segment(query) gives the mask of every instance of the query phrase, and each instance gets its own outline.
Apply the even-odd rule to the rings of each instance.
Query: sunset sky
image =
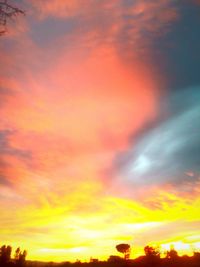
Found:
[[[159,245],[162,251],[174,244],[180,255],[200,250],[200,51],[200,1],[196,0],[108,0],[10,0],[9,2],[24,10],[26,15],[17,17],[7,25],[7,33],[0,37],[0,243],[28,250],[28,259],[51,261],[73,261],[77,259],[89,261],[90,257],[106,259],[111,255],[119,255],[115,248],[118,243],[129,243],[132,247],[132,259],[143,254],[143,247],[148,244]]]

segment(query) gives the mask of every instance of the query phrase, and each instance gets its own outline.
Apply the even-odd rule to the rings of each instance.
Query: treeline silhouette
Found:
[[[14,257],[11,257],[12,247],[4,245],[0,248],[0,267],[63,267],[200,267],[200,252],[194,252],[192,256],[183,255],[185,256],[179,256],[177,251],[173,247],[168,251],[164,252],[164,257],[161,257],[161,252],[160,254],[159,248],[155,248],[151,246],[144,246],[144,256],[141,256],[135,259],[130,259],[131,246],[128,244],[120,244],[116,246],[117,251],[122,253],[125,257],[121,257],[114,255],[110,256],[107,261],[100,261],[97,259],[91,257],[90,262],[82,262],[78,260],[73,263],[68,261],[60,263],[49,262],[29,261],[26,260],[27,252],[26,250],[22,251],[19,247],[15,250]]]
[[[15,251],[14,258],[11,258],[12,248],[10,245],[6,246],[7,245],[4,245],[0,247],[0,267],[24,267],[26,263],[27,250],[26,252],[26,250],[22,251],[21,250],[19,246]]]

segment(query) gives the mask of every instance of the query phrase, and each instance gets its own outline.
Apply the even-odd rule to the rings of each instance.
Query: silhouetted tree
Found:
[[[129,244],[120,244],[116,246],[117,251],[119,251],[119,252],[124,254],[124,259],[129,259],[130,255],[130,253],[131,249]]]
[[[167,253],[166,257],[170,259],[174,259],[173,260],[178,258],[178,252],[173,248],[171,248],[169,252],[168,250]]]
[[[26,258],[27,254],[27,251],[25,250],[22,252],[19,247],[18,247],[16,251],[15,252],[15,257],[16,265],[21,267],[25,265]]]
[[[144,247],[145,257],[145,261],[147,266],[150,267],[160,266],[160,252],[158,248],[159,247],[148,246],[148,245]]]
[[[160,252],[158,248],[153,248],[155,247],[149,246],[148,245],[144,247],[144,251],[146,256],[148,257],[152,257],[152,256],[156,257],[160,257]]]
[[[9,262],[11,258],[12,247],[10,246],[3,245],[0,249],[0,262],[1,264],[5,264]]]
[[[6,32],[6,28],[8,20],[12,19],[18,15],[21,14],[25,14],[23,13],[25,12],[18,8],[13,6],[14,5],[9,4],[7,0],[0,0],[0,36],[4,34]]]
[[[20,247],[18,247],[15,252],[14,258],[16,261],[19,260],[20,252]]]

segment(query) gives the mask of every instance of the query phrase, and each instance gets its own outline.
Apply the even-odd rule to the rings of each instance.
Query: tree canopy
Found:
[[[124,254],[124,258],[127,259],[129,259],[130,253],[130,245],[128,244],[118,244],[116,247],[117,251],[119,251],[119,252]]]

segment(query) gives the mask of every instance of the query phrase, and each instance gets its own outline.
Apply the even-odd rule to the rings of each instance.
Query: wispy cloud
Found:
[[[121,163],[121,169],[124,180],[125,181],[135,184],[147,184],[170,183],[179,183],[187,180],[190,181],[199,179],[199,152],[200,146],[198,134],[200,130],[200,112],[199,103],[200,97],[199,92],[199,88],[195,88],[176,93],[171,98],[169,106],[171,110],[171,113],[168,118],[152,128],[151,128],[138,138],[134,144],[132,149],[120,159]],[[192,175],[187,174],[192,171]]]

